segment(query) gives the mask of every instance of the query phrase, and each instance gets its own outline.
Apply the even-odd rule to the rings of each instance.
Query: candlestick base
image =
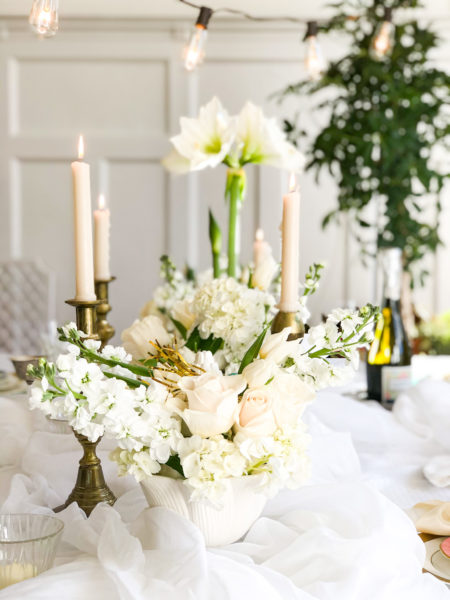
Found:
[[[101,502],[105,502],[111,505],[115,503],[116,499],[114,495],[106,484],[103,473],[100,460],[96,454],[96,448],[100,440],[95,442],[91,442],[84,436],[74,431],[75,436],[83,448],[83,456],[79,462],[79,468],[75,486],[66,501],[61,505],[53,510],[58,513],[75,501],[88,517],[95,506]]]
[[[101,303],[97,300],[89,301],[82,301],[75,299],[66,300],[66,303],[76,308],[76,321],[77,329],[83,331],[89,339],[94,339],[98,340],[99,338],[96,327],[97,317],[96,312],[97,306]]]
[[[280,310],[275,317],[272,323],[271,330],[272,333],[278,333],[282,331],[286,328],[291,326],[291,332],[288,338],[289,341],[299,339],[303,337],[305,333],[304,323],[302,321],[298,316],[298,313],[294,312],[285,312]]]
[[[99,304],[97,307],[97,319],[96,326],[99,337],[102,343],[103,348],[109,340],[115,335],[115,328],[108,322],[106,317],[112,308],[109,302],[109,284],[117,278],[113,276],[108,279],[95,281],[95,290]]]

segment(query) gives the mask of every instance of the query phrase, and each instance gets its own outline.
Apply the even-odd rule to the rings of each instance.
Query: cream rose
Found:
[[[132,355],[135,360],[147,358],[149,354],[154,354],[155,350],[150,341],[157,342],[163,346],[169,345],[173,342],[173,338],[164,327],[162,322],[157,316],[148,316],[141,320],[137,320],[127,329],[123,331],[121,337],[125,350]]]
[[[313,389],[305,383],[295,374],[281,373],[266,387],[270,388],[274,398],[273,409],[276,421],[278,426],[289,425],[295,426],[301,416],[306,405],[315,398],[315,393]]]
[[[192,434],[207,437],[223,433],[229,430],[235,422],[238,404],[238,396],[246,387],[245,379],[241,375],[225,376],[221,374],[206,373],[201,376],[185,377],[178,382],[178,386],[186,395],[189,407],[181,413],[182,417]]]
[[[281,332],[267,336],[260,350],[260,357],[264,359],[270,360],[278,364],[282,363],[288,356],[295,356],[300,350],[299,340],[287,341],[288,337],[292,330],[288,327]]]
[[[194,324],[196,319],[196,315],[191,312],[189,307],[190,303],[188,300],[180,300],[173,305],[172,312],[172,317],[179,322],[189,331]]]
[[[248,389],[244,394],[239,406],[240,409],[235,428],[237,432],[241,432],[250,437],[270,436],[277,429],[277,425],[273,410],[273,400],[272,390],[267,386],[262,386],[264,387]]]

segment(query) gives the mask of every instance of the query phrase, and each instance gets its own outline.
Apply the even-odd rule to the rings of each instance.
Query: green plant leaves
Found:
[[[247,366],[255,360],[258,355],[264,341],[267,332],[271,324],[272,323],[268,323],[264,329],[247,351],[242,360],[238,373],[241,374],[245,368]]]
[[[204,339],[200,336],[199,329],[197,326],[192,332],[189,337],[186,343],[186,347],[194,352],[203,351],[210,351],[213,355],[219,350],[223,348],[224,342],[223,338],[215,338],[212,333],[208,338]]]
[[[307,167],[315,172],[316,178],[325,168],[337,182],[339,189],[336,208],[324,217],[322,225],[326,226],[342,212],[348,212],[353,217],[363,256],[368,253],[367,239],[378,239],[378,246],[395,244],[403,248],[408,266],[420,261],[426,253],[434,251],[440,242],[437,225],[440,208],[439,194],[449,173],[439,173],[429,160],[436,145],[450,139],[450,124],[445,116],[450,104],[450,76],[429,64],[429,56],[439,42],[435,33],[413,21],[396,23],[395,44],[391,58],[379,62],[371,59],[368,52],[375,28],[383,16],[384,0],[371,0],[363,5],[357,0],[346,0],[334,4],[337,13],[328,24],[321,26],[321,32],[344,29],[350,38],[350,48],[344,57],[330,63],[327,71],[319,82],[300,82],[292,84],[277,94],[278,101],[290,96],[318,95],[315,110],[326,110],[327,120],[310,145]],[[384,207],[379,224],[372,223],[367,218],[366,208],[374,202]],[[297,142],[303,135],[293,119],[286,119],[285,128],[291,140]],[[417,0],[393,0],[389,4],[393,10],[418,6]],[[358,21],[348,20],[348,14],[358,14]],[[324,100],[323,89],[333,90]],[[418,197],[420,202],[412,203]]]

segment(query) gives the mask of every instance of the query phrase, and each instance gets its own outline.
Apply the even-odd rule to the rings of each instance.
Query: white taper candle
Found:
[[[300,195],[296,185],[296,179],[293,173],[290,179],[290,190],[288,194],[284,195],[283,200],[282,239],[282,258],[281,293],[279,309],[284,312],[297,312],[299,308],[299,236],[300,214]]]
[[[74,219],[75,241],[76,283],[76,294],[75,299],[81,301],[91,301],[96,299],[94,287],[93,258],[92,223],[90,179],[90,165],[82,161],[84,154],[84,144],[83,137],[80,135],[78,150],[79,160],[71,163],[73,182]]]
[[[110,267],[110,212],[106,205],[104,195],[100,195],[98,199],[98,207],[94,212],[94,270],[95,280],[107,280],[111,278]]]

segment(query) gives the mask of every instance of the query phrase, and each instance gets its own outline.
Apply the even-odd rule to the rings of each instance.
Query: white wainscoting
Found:
[[[291,26],[259,26],[221,21],[209,37],[206,62],[198,72],[187,74],[180,63],[181,47],[191,21],[68,19],[55,39],[37,41],[26,29],[22,19],[6,18],[0,21],[0,157],[0,259],[40,256],[57,275],[57,320],[62,321],[73,317],[71,309],[63,303],[74,294],[72,211],[70,163],[74,156],[78,134],[84,133],[87,147],[86,159],[91,163],[93,198],[102,190],[109,198],[112,215],[112,269],[118,280],[111,286],[112,322],[119,332],[135,318],[159,280],[159,256],[169,252],[180,266],[186,263],[201,268],[208,266],[207,211],[209,206],[223,224],[227,214],[223,198],[225,170],[221,168],[179,178],[167,175],[159,162],[169,149],[169,136],[177,131],[180,115],[197,113],[198,106],[217,94],[232,113],[248,99],[262,105],[268,114],[284,116],[300,111],[303,124],[312,131],[319,126],[309,100],[291,101],[279,108],[269,97],[273,92],[303,76],[299,32]],[[322,230],[319,225],[325,213],[336,205],[336,188],[330,177],[324,176],[318,185],[310,173],[302,177],[301,266],[302,273],[312,261],[327,260],[329,268],[312,307],[316,317],[338,303],[374,301],[373,267],[367,270],[358,262],[358,250],[345,225]],[[279,257],[280,245],[278,228],[281,216],[281,197],[287,186],[287,174],[268,168],[248,168],[248,196],[243,212],[242,258],[250,259],[254,230],[261,225]],[[432,310],[442,310],[449,305],[450,285],[446,273],[450,251],[447,246],[430,263],[434,275],[418,296]],[[450,241],[449,191],[441,197],[445,208],[440,223],[442,236]],[[436,59],[443,65],[450,65],[449,43],[445,44]],[[331,56],[342,49],[338,41],[325,40],[325,52]]]

